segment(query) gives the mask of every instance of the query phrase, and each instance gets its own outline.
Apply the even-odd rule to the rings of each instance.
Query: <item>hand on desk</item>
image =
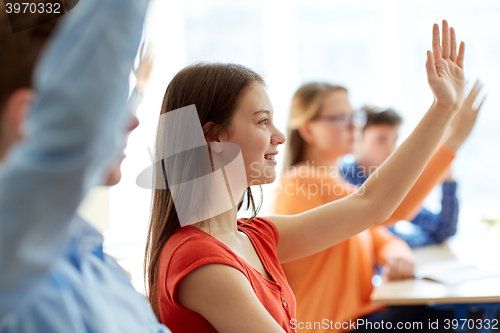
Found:
[[[414,262],[406,258],[400,257],[391,258],[386,266],[384,266],[382,273],[384,280],[397,280],[408,279],[413,278],[413,274],[414,272],[415,266]]]

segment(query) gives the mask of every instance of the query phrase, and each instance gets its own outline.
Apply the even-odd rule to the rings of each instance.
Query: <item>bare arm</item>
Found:
[[[283,329],[269,313],[257,297],[248,280],[242,273],[235,268],[226,265],[216,264],[209,264],[196,269],[181,281],[178,288],[177,297],[180,304],[190,310],[198,313],[210,322],[219,333],[259,333],[263,332],[276,333],[285,333]]]
[[[345,198],[297,215],[287,216],[274,216],[269,218],[276,226],[280,234],[280,242],[278,246],[278,255],[281,262],[286,262],[319,252],[340,242],[374,225],[387,220],[401,202],[422,172],[442,138],[454,115],[461,105],[464,98],[465,82],[463,71],[464,43],[461,44],[458,56],[456,52],[456,41],[453,29],[449,30],[447,22],[443,20],[443,39],[441,47],[438,25],[433,26],[433,52],[428,51],[426,67],[429,84],[434,94],[435,101],[412,133],[378,170],[377,177],[371,177],[353,194]]]

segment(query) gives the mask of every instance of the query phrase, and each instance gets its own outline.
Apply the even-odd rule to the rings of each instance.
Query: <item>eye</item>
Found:
[[[268,120],[267,118],[263,118],[257,123],[266,125],[268,124]]]

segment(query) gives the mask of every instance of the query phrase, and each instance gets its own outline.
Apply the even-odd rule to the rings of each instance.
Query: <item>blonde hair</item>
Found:
[[[347,89],[342,86],[319,82],[312,82],[303,85],[296,91],[292,99],[287,127],[287,140],[285,146],[284,168],[286,169],[302,161],[305,142],[299,133],[298,129],[317,115],[321,109],[325,98],[331,93],[337,91],[343,91],[347,92]]]

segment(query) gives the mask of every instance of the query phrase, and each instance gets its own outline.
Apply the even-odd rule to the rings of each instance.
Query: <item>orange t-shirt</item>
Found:
[[[158,271],[158,297],[161,322],[167,326],[173,333],[182,332],[217,332],[213,326],[202,316],[181,306],[175,298],[176,289],[180,281],[191,272],[204,265],[211,264],[223,264],[236,268],[245,275],[262,304],[286,332],[297,332],[291,328],[291,320],[295,318],[296,304],[293,293],[287,281],[277,256],[277,246],[279,238],[278,231],[272,222],[267,219],[257,217],[246,225],[242,225],[247,219],[238,219],[238,229],[246,234],[252,243],[265,268],[274,281],[267,280],[260,273],[223,243],[207,233],[193,226],[186,226],[179,229],[172,235],[163,247],[160,257]]]
[[[297,300],[297,318],[298,332],[335,332],[335,324],[339,325],[350,320],[354,321],[359,318],[382,308],[370,303],[370,295],[373,289],[372,280],[376,264],[384,265],[393,254],[411,256],[411,250],[406,243],[394,235],[383,226],[375,226],[337,245],[313,255],[298,260],[283,264],[284,271]],[[343,181],[338,181],[319,169],[307,168],[306,172],[285,173],[280,180],[281,191],[276,200],[275,213],[287,215],[298,214],[335,200],[341,199],[354,192],[358,188]],[[455,157],[454,152],[442,145],[435,153],[420,177],[395,212],[385,223],[393,223],[403,219],[411,219],[420,209],[420,204],[432,189],[441,179],[444,172]],[[315,322],[319,323],[314,330],[308,330],[307,325],[313,326]]]

